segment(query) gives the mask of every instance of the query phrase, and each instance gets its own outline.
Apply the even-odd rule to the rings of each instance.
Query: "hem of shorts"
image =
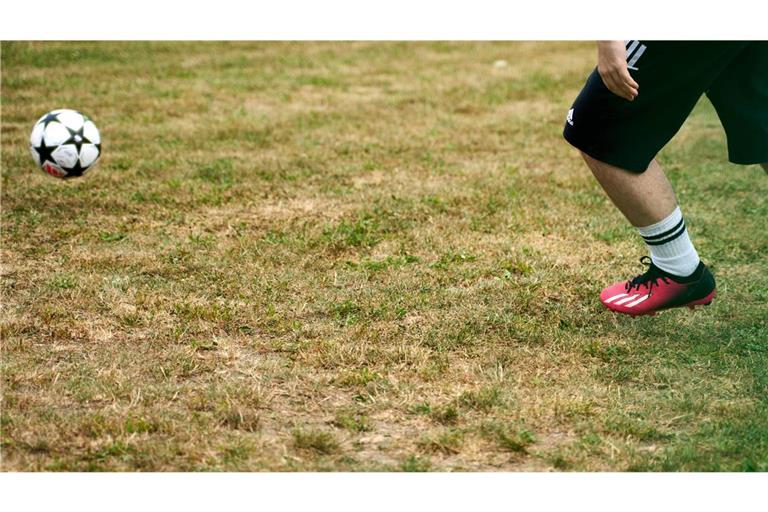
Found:
[[[606,164],[637,174],[643,174],[648,168],[653,158],[652,156],[644,166],[636,161],[632,162],[623,161],[619,158],[603,154],[592,148],[584,148],[585,145],[571,136],[569,136],[564,131],[563,136],[566,141],[575,148],[594,159]]]
[[[756,158],[747,158],[731,157],[729,154],[728,162],[738,165],[759,165],[763,164],[768,163],[768,154],[762,157]]]

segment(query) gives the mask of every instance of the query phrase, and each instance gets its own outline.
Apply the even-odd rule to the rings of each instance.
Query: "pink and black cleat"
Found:
[[[609,309],[618,313],[628,314],[633,317],[645,315],[653,316],[658,311],[678,307],[687,306],[692,309],[698,305],[709,305],[716,296],[716,286],[714,277],[702,261],[690,277],[682,278],[669,274],[654,265],[648,256],[644,256],[640,261],[650,266],[646,272],[628,281],[614,284],[604,289],[600,296],[601,302]]]

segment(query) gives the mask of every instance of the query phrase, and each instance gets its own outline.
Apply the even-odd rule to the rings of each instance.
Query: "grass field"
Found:
[[[768,470],[768,179],[759,168],[727,164],[725,140],[714,110],[704,99],[660,158],[676,188],[697,247],[718,278],[720,295],[711,307],[633,320],[607,313],[596,298],[603,285],[642,271],[643,246],[560,134],[566,112],[595,62],[591,43],[2,43],[2,470],[342,470],[346,471],[499,470]],[[26,144],[33,122],[49,109],[73,107],[90,115],[101,128],[104,154],[98,168],[84,179],[61,183],[34,169]]]

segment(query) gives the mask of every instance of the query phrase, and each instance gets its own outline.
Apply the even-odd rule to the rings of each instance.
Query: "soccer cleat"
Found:
[[[628,281],[614,284],[604,289],[600,296],[601,302],[609,309],[615,312],[627,314],[633,317],[644,315],[654,315],[658,311],[678,307],[687,306],[692,309],[698,305],[709,305],[716,296],[716,284],[713,276],[706,266],[701,262],[694,273],[690,277],[684,278],[673,276],[654,265],[648,256],[643,256],[640,261],[650,266],[646,272]]]

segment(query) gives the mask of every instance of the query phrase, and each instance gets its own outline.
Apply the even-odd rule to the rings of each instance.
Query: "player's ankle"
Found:
[[[683,272],[678,271],[676,272],[671,272],[664,268],[658,267],[671,279],[680,284],[687,284],[699,280],[704,272],[705,266],[703,262],[699,260],[696,266],[692,271],[688,272],[687,271]],[[654,263],[657,267],[656,263]]]
[[[653,225],[637,228],[639,233],[643,238],[651,254],[651,258],[655,266],[671,276],[681,279],[686,279],[694,274],[699,266],[700,262],[699,256],[688,235],[687,229],[680,208],[676,207],[670,215]]]

